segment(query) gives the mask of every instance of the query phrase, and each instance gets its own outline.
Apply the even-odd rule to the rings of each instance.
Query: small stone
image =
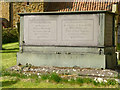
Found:
[[[102,76],[104,76],[103,74]]]
[[[46,73],[48,70],[45,70]]]
[[[30,70],[33,71],[32,67]]]
[[[25,71],[23,74],[26,75]]]
[[[18,69],[13,69],[16,71]]]
[[[41,78],[41,76],[38,76],[38,78]]]
[[[95,76],[94,81],[98,82],[96,77]]]
[[[85,69],[81,70],[84,71],[84,70]]]
[[[46,81],[47,82],[49,82],[48,78]]]
[[[105,71],[107,70],[103,70],[101,71]]]
[[[116,82],[120,82],[120,80],[119,79],[115,79]]]
[[[99,81],[97,82],[101,82],[99,83],[103,82],[103,79],[101,78],[96,79]]]
[[[73,71],[76,71],[74,68]]]
[[[68,72],[70,71],[68,70],[67,70]]]
[[[44,70],[45,70],[45,68],[41,69]]]
[[[112,75],[113,75],[113,73],[109,73]]]
[[[103,82],[107,83],[107,80],[103,80]]]
[[[41,73],[37,73],[38,77],[40,74]]]
[[[100,74],[97,75],[100,76]]]
[[[59,71],[55,72],[58,73],[59,73]]]
[[[28,71],[25,69],[23,69],[23,71]]]

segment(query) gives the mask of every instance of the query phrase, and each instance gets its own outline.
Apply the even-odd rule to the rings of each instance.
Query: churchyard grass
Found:
[[[118,60],[118,64],[120,65],[120,60]]]
[[[14,43],[3,44],[2,57],[2,77],[0,77],[0,82],[2,82],[2,87],[5,88],[97,88],[101,87],[105,88],[103,87],[113,88],[117,88],[118,86],[115,81],[113,81],[109,80],[109,82],[105,84],[103,83],[96,83],[93,79],[87,78],[88,79],[83,78],[71,79],[70,80],[61,78],[60,76],[55,73],[50,74],[42,75],[40,77],[37,75],[35,75],[27,76],[21,73],[13,72],[11,72],[7,69],[10,68],[12,66],[16,65],[16,54],[19,50],[19,46],[18,42]]]
[[[6,44],[3,44],[3,46],[2,49],[3,47],[2,54],[2,69],[6,69],[12,66],[16,65],[16,54],[19,50],[19,45],[17,41],[16,43],[12,43],[8,44],[10,43]]]

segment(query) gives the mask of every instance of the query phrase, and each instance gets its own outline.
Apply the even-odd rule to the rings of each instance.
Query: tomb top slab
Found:
[[[71,14],[88,14],[92,13],[90,14],[95,13],[105,13],[116,14],[110,11],[106,11],[102,10],[100,11],[80,11],[66,12],[41,12],[27,13],[19,13],[17,14],[21,16],[28,15],[59,15],[57,14],[61,15],[66,14],[64,15]]]

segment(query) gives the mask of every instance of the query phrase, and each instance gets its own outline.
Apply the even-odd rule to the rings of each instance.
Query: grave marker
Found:
[[[87,12],[54,12],[34,13],[23,13],[19,14],[21,19],[20,24],[20,52],[18,52],[17,57],[17,63],[21,63],[23,64],[30,63],[36,66],[45,66],[43,65],[51,66],[70,67],[77,66],[87,68],[114,68],[117,64],[115,50],[115,44],[114,37],[115,39],[114,32],[114,20],[115,14],[107,11],[89,11]]]

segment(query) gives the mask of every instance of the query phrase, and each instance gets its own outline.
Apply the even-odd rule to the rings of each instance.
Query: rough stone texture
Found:
[[[43,66],[37,67],[30,65],[32,66],[27,65],[29,66],[22,66],[24,65],[16,66],[18,65],[14,66],[9,68],[10,70],[20,72],[27,75],[33,74],[37,74],[39,76],[43,74],[57,73],[58,74],[63,78],[69,78],[73,77],[72,78],[78,77],[82,77],[97,78],[110,79],[117,78],[118,76],[118,72],[115,70],[106,69],[102,70],[100,69],[86,68],[82,68],[75,66],[77,67],[59,67],[51,66],[53,67]]]
[[[20,20],[20,18],[18,14],[18,13],[29,12],[43,12],[44,10],[44,3],[43,2],[37,3],[39,2],[30,2],[28,6],[26,2],[16,2],[12,3],[11,9],[12,7],[11,14],[13,17],[11,22],[14,28],[15,27],[17,26],[17,22],[21,21]],[[11,17],[10,16],[10,3],[6,2],[0,2],[0,7],[2,7],[0,10],[0,18],[5,18],[9,21]]]
[[[42,3],[32,2],[34,3],[30,2],[28,6],[27,3],[23,3],[19,2],[21,3],[16,2],[14,3],[13,4],[13,25],[17,25],[17,22],[20,22],[20,15],[19,17],[18,13],[29,12],[43,12],[44,10],[44,3],[40,2]]]
[[[0,8],[1,6],[0,11],[0,18],[7,18],[5,19],[9,20],[9,3],[5,2],[0,2]]]
[[[69,9],[73,7],[73,2],[48,2],[50,3],[45,3],[46,6],[44,7],[46,7],[45,10],[46,11],[58,11],[64,9],[69,8]]]

